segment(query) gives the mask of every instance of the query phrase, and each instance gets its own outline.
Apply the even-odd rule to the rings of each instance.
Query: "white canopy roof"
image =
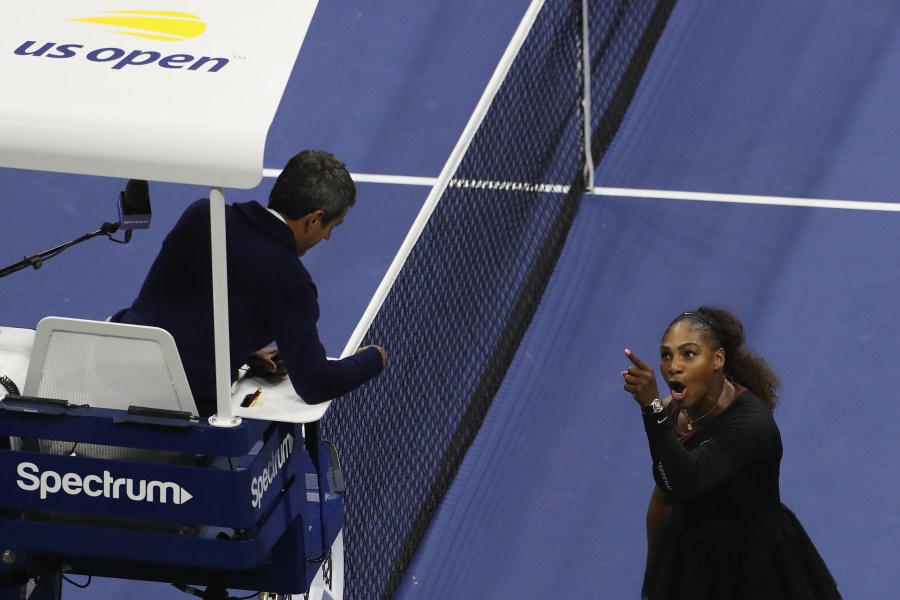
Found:
[[[0,97],[0,166],[7,167],[240,188],[255,187],[262,178],[264,141],[316,6],[316,0],[269,0],[257,3],[235,0],[175,0],[123,3],[119,0],[43,0],[10,4],[0,20],[0,68],[4,92]]]

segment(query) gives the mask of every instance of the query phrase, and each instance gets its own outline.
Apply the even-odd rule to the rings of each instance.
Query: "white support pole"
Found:
[[[213,187],[210,190],[210,220],[212,267],[212,289],[214,328],[215,367],[216,383],[217,413],[208,419],[212,425],[222,427],[233,427],[239,425],[241,421],[240,417],[233,417],[231,406],[230,346],[229,339],[227,265],[225,237],[225,201],[223,188]]]
[[[594,189],[594,174],[595,168],[592,155],[592,130],[591,125],[592,117],[591,94],[591,57],[589,11],[588,0],[582,0],[582,56],[583,90],[582,110],[583,118],[584,154],[585,158],[584,169],[585,190],[589,193]]]

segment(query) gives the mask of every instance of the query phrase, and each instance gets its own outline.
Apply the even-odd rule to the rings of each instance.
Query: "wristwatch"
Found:
[[[650,415],[658,413],[663,410],[663,405],[660,399],[655,398],[652,403],[646,406],[641,408],[642,414],[646,415]]]

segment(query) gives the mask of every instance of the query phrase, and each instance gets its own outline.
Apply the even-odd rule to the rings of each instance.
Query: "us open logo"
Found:
[[[171,42],[197,38],[206,30],[206,25],[199,16],[193,14],[181,12],[146,10],[134,11],[108,11],[92,17],[71,18],[70,21],[90,23],[102,26],[112,33],[140,37],[154,40]]]
[[[229,59],[222,57],[202,56],[186,53],[165,54],[154,50],[130,49],[111,46],[89,49],[82,43],[63,43],[28,40],[18,46],[13,53],[19,56],[59,60],[72,59],[83,59],[93,63],[105,64],[115,71],[126,68],[154,66],[170,70],[198,71],[209,73],[219,72],[229,64]],[[199,16],[188,13],[167,11],[137,10],[133,11],[108,11],[94,16],[70,18],[69,21],[84,23],[99,27],[112,34],[141,38],[162,42],[180,42],[197,38],[206,31],[206,24]]]

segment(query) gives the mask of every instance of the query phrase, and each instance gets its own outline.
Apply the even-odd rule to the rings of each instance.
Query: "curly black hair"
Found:
[[[745,337],[743,324],[730,312],[722,308],[707,306],[701,306],[695,310],[683,313],[674,319],[667,330],[677,323],[686,321],[703,331],[704,335],[718,347],[724,348],[725,354],[725,373],[733,382],[741,384],[765,402],[773,412],[778,402],[777,390],[781,383],[779,377],[763,358],[759,356],[751,349],[744,346]]]

